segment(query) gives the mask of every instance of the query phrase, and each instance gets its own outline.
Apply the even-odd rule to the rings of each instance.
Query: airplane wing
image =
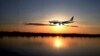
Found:
[[[64,26],[71,27],[78,27],[80,26],[74,25],[66,25]]]
[[[25,23],[25,25],[31,25],[42,26],[57,26],[53,24],[48,24],[38,23]],[[79,26],[73,25],[65,25],[63,26],[70,27],[77,27]]]
[[[37,23],[25,23],[25,25],[33,25],[44,26],[56,26],[54,25],[49,24]]]

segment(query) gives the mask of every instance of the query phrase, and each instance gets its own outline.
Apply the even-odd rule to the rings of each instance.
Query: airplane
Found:
[[[72,16],[70,20],[66,21],[56,21],[58,20],[49,21],[49,24],[37,23],[25,23],[25,25],[33,25],[46,26],[56,26],[58,23],[59,27],[60,25],[70,24],[68,23],[73,23],[74,21],[73,22],[74,16]],[[79,27],[77,26],[70,26],[73,27]],[[67,26],[68,26],[69,25],[67,25]]]
[[[50,24],[57,24],[62,25],[71,23],[75,22],[73,21],[74,17],[74,15],[70,20],[66,21],[55,21],[57,20],[53,21],[49,21]]]

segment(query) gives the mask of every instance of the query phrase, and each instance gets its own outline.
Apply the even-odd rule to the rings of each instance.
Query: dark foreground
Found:
[[[4,36],[13,37],[18,37],[18,36],[22,37],[26,37],[39,36],[43,37],[48,36],[55,36],[68,37],[100,37],[100,34],[86,34],[74,33],[40,33],[28,32],[0,32],[0,37],[6,37]]]
[[[100,38],[86,38],[84,37],[80,38],[74,37],[76,38],[69,37],[53,36],[48,37],[48,36],[41,38],[41,36],[37,36],[35,39],[34,36],[30,37],[17,37],[17,38],[13,36],[14,37],[7,37],[9,36],[5,37],[7,36],[0,38],[0,56],[100,56]]]

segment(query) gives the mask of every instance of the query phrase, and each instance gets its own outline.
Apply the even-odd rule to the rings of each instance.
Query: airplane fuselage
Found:
[[[50,24],[57,24],[61,25],[62,23],[62,25],[71,23],[75,22],[73,21],[74,15],[70,20],[66,21],[56,21],[58,20],[53,21],[49,21]]]
[[[61,22],[57,21],[49,21],[50,24],[57,24],[61,25],[62,23],[62,25],[72,23],[74,22],[68,21]]]
[[[57,24],[61,25],[62,23],[62,25],[66,24],[73,23],[73,21],[61,21],[63,22],[57,21],[49,21],[50,24]]]

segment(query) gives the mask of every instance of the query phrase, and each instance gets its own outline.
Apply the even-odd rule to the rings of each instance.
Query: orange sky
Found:
[[[31,25],[17,24],[0,24],[0,31],[15,31],[28,32],[39,32],[52,33],[96,33],[94,34],[99,33],[100,33],[99,28],[100,30],[100,27],[89,26],[79,25],[78,26],[80,27],[74,27],[60,26],[35,26]],[[75,24],[70,24],[73,25]]]
[[[84,23],[83,25],[82,20],[78,20],[80,19],[78,17],[77,20],[75,16],[74,20],[75,22],[70,24],[66,24],[70,26],[58,26],[60,25],[53,26],[41,26],[27,25],[23,24],[26,22],[22,22],[20,21],[17,23],[13,23],[5,24],[7,23],[3,24],[0,24],[0,31],[14,31],[27,32],[36,32],[49,33],[96,33],[94,34],[100,33],[99,28],[100,30],[100,27],[95,25],[89,25]],[[67,18],[68,19],[63,19],[66,18],[66,15],[62,14],[54,14],[52,15],[48,15],[51,17],[44,17],[44,19],[42,20],[36,20],[38,21],[30,20],[29,22],[35,23],[33,22],[40,23],[44,23],[49,24],[49,22],[47,21],[54,20],[55,17],[55,20],[63,21],[68,20],[71,18],[69,16],[69,19]],[[78,27],[69,27],[71,26],[80,26]]]

